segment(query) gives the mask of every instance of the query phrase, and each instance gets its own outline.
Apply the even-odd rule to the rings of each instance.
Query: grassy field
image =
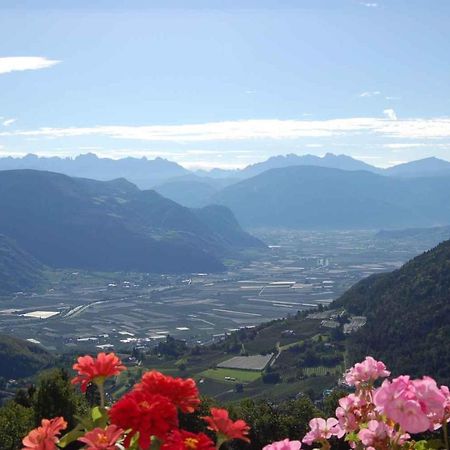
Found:
[[[249,383],[255,381],[261,377],[261,372],[232,369],[220,368],[215,369],[209,369],[205,371],[198,374],[198,376],[215,380],[220,381],[227,381],[224,377],[229,377],[234,378],[236,382]]]

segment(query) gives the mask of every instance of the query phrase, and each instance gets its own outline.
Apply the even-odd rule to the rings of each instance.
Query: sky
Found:
[[[70,156],[91,152],[103,157],[164,157],[190,168],[238,168],[280,154],[346,154],[380,167],[432,156],[450,160],[450,3],[446,0],[238,0],[160,0],[56,0],[0,0],[0,156],[28,154]]]

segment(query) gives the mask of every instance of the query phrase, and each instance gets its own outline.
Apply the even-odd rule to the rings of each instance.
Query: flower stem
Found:
[[[103,409],[105,408],[105,396],[104,387],[103,383],[101,383],[97,384],[97,385],[100,396],[100,408]]]
[[[446,450],[450,450],[449,445],[448,427],[447,421],[444,419],[442,426],[443,430],[444,440]]]

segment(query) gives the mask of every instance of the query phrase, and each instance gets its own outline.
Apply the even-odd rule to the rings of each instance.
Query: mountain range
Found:
[[[430,374],[444,384],[450,383],[450,287],[450,241],[445,241],[433,249],[415,258],[399,269],[390,273],[374,275],[359,282],[333,303],[332,307],[344,307],[349,313],[367,316],[367,324],[358,331],[350,336],[349,348],[351,360],[358,361],[367,354],[384,361],[393,371],[395,375],[408,373],[415,377]]]
[[[151,190],[142,191],[123,178],[107,182],[73,177],[55,173],[31,170],[0,171],[0,232],[14,240],[16,245],[45,265],[56,268],[76,268],[107,271],[176,272],[207,272],[223,270],[222,258],[243,248],[263,246],[261,242],[243,231],[230,211],[222,206],[214,206],[193,210],[183,207]]]
[[[332,153],[327,153],[322,157],[308,154],[304,155],[291,154],[274,156],[262,162],[252,164],[242,169],[226,170],[217,168],[207,171],[203,170],[191,171],[174,162],[158,157],[154,159],[126,157],[121,159],[101,158],[91,152],[71,158],[51,157],[40,157],[33,154],[29,154],[23,157],[6,157],[0,158],[0,170],[35,169],[62,173],[70,176],[88,178],[106,181],[118,178],[125,178],[142,189],[152,188],[168,182],[181,181],[186,183],[189,179],[194,182],[200,182],[215,188],[219,189],[228,184],[257,175],[271,169],[303,165],[324,167],[345,170],[363,170],[380,174],[403,177],[409,177],[432,176],[450,174],[450,162],[433,157],[401,164],[385,169],[379,168],[346,155],[336,155]]]
[[[366,229],[424,227],[444,225],[450,223],[450,177],[406,178],[389,177],[365,171],[348,171],[312,166],[294,166],[278,169],[271,169],[256,176],[224,188],[213,196],[212,201],[229,207],[234,213],[241,224],[246,227],[282,227],[306,229]]]

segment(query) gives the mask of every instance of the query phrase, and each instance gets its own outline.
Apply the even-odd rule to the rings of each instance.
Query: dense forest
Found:
[[[445,241],[435,248],[415,258],[394,272],[372,276],[358,283],[333,304],[333,306],[344,306],[350,313],[367,315],[367,325],[349,338],[349,348],[352,361],[357,361],[365,355],[371,355],[384,361],[392,369],[395,374],[406,373],[417,376],[428,374],[445,384],[450,383],[450,241]]]

